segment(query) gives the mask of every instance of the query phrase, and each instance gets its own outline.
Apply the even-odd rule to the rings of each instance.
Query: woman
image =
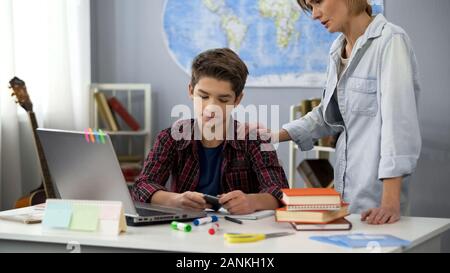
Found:
[[[415,168],[421,150],[421,139],[418,122],[417,101],[420,89],[418,82],[417,65],[410,41],[404,30],[387,21],[382,14],[372,17],[372,9],[366,0],[298,0],[300,7],[311,14],[314,20],[319,20],[330,33],[342,33],[331,46],[326,86],[320,105],[307,115],[284,126],[280,132],[273,133],[272,137],[281,141],[294,140],[302,150],[311,150],[316,139],[331,135],[339,135],[336,146],[335,186],[345,201],[350,203],[350,212],[361,213],[361,219],[370,224],[395,223],[406,208],[409,179]]]

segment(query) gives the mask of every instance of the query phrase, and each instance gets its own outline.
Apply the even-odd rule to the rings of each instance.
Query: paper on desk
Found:
[[[33,206],[22,208],[4,211],[0,212],[0,219],[5,220],[13,221],[28,224],[40,223],[42,221],[44,214],[43,210],[37,205],[38,206]]]
[[[219,217],[229,216],[229,217],[237,219],[246,220],[256,220],[272,216],[275,214],[275,210],[264,210],[255,212],[250,214],[240,215],[231,215],[226,209],[222,208],[220,208],[217,212],[210,210],[207,211],[208,215],[215,215]]]

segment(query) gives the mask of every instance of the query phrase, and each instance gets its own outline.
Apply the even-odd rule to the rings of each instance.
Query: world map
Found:
[[[331,34],[318,22],[312,20],[310,15],[300,11],[296,0],[166,0],[163,16],[163,25],[165,40],[169,51],[174,60],[186,73],[190,73],[190,68],[192,61],[199,53],[208,49],[226,47],[230,48],[240,55],[248,67],[250,74],[246,86],[263,87],[322,87],[325,83],[329,49],[332,43],[338,34]],[[384,11],[383,0],[371,0],[375,15]]]

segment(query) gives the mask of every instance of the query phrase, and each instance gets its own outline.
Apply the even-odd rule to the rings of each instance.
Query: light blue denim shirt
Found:
[[[350,203],[350,212],[359,213],[367,209],[380,206],[383,186],[381,181],[386,178],[403,177],[401,200],[402,214],[407,206],[409,180],[416,166],[421,148],[421,137],[419,127],[417,105],[420,90],[416,60],[409,38],[403,29],[388,22],[383,15],[377,15],[364,33],[356,42],[347,67],[338,81],[338,71],[342,49],[345,39],[343,35],[339,36],[331,47],[326,87],[324,91],[321,104],[305,116],[283,126],[302,151],[312,150],[314,141],[327,135],[340,134],[336,145],[335,186],[345,201]],[[332,95],[337,91],[337,101]]]

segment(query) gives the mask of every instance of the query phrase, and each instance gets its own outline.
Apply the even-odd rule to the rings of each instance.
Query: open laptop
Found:
[[[109,136],[105,134],[92,133],[92,137],[81,132],[45,129],[38,128],[37,132],[45,154],[57,197],[68,199],[95,200],[122,201],[128,225],[145,225],[176,220],[180,221],[193,219],[206,216],[206,212],[200,212],[160,206],[144,203],[133,202]]]

